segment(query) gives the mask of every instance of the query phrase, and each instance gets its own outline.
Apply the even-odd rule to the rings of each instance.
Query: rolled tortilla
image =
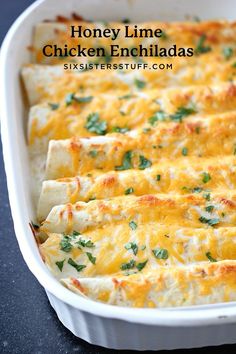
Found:
[[[76,177],[45,181],[43,183],[38,205],[38,220],[43,221],[53,207],[60,204],[73,203],[79,201],[83,201],[87,202],[93,199],[104,199],[129,194],[133,194],[139,196],[146,194],[167,193],[175,193],[182,194],[200,192],[205,189],[206,185],[203,181],[204,172],[210,174],[210,179],[207,184],[207,189],[213,190],[217,192],[226,189],[236,189],[236,158],[233,156],[226,156],[223,161],[219,157],[209,159],[195,158],[183,159],[180,163],[175,165],[169,162],[154,165],[146,170],[139,170],[115,171],[105,173],[101,175]]]
[[[180,267],[173,267],[159,268],[154,271],[147,272],[146,274],[139,273],[128,276],[112,276],[93,278],[88,278],[78,279],[74,277],[63,279],[62,283],[77,294],[87,297],[93,300],[102,302],[113,305],[133,307],[148,307],[155,308],[185,306],[208,304],[235,301],[236,299],[236,261],[227,261]]]
[[[156,222],[140,224],[134,231],[127,223],[123,223],[116,225],[109,225],[86,232],[81,235],[75,235],[49,234],[47,239],[40,247],[40,252],[45,262],[48,267],[58,279],[73,277],[83,278],[92,277],[109,276],[121,273],[126,274],[132,274],[138,271],[139,267],[138,264],[148,260],[144,267],[141,271],[153,271],[158,269],[163,266],[186,265],[192,264],[198,262],[208,262],[209,260],[221,261],[227,259],[235,259],[236,253],[236,232],[235,227],[212,229],[195,229],[163,226]],[[75,267],[73,262],[86,267]]]
[[[52,232],[61,233],[65,232],[70,233],[73,231],[82,232],[106,225],[113,225],[121,223],[131,224],[135,223],[134,228],[138,225],[147,222],[157,222],[163,225],[175,225],[181,227],[191,227],[202,228],[230,226],[234,226],[236,221],[236,195],[235,191],[226,191],[219,193],[211,193],[203,191],[201,194],[179,195],[168,195],[164,194],[136,196],[125,196],[108,199],[90,201],[89,203],[79,202],[71,204],[60,205],[53,207],[45,221],[42,223],[41,230],[45,232]]]
[[[223,62],[221,56],[218,55],[214,58],[207,58],[203,56],[197,56],[190,66],[189,58],[181,58],[174,64],[172,69],[158,70],[152,70],[142,69],[121,71],[117,70],[111,70],[107,76],[107,70],[92,70],[84,72],[65,70],[63,66],[47,66],[33,65],[25,66],[22,70],[22,75],[30,105],[44,101],[53,103],[57,103],[65,99],[66,94],[74,93],[79,96],[83,95],[88,96],[108,92],[122,96],[138,91],[143,92],[155,89],[161,89],[173,87],[177,87],[205,85],[217,85],[230,80],[234,80],[235,69],[234,65],[235,57]]]
[[[86,137],[95,135],[99,133],[87,129],[86,126],[89,117],[96,114],[99,120],[107,123],[103,134],[118,131],[125,132],[143,126],[147,128],[158,125],[159,121],[170,121],[172,116],[176,114],[181,107],[189,109],[189,113],[185,120],[187,120],[201,116],[207,119],[208,115],[235,110],[236,104],[236,86],[230,83],[226,83],[221,85],[190,87],[180,89],[174,88],[163,90],[153,90],[148,92],[136,93],[126,96],[118,96],[110,94],[101,94],[93,96],[76,96],[72,95],[68,97],[56,104],[46,103],[34,106],[30,109],[28,129],[28,140],[30,145],[34,147],[37,151],[47,151],[49,139],[66,139],[75,135],[81,137]]]
[[[94,170],[98,170],[102,173],[113,170],[124,170],[133,168],[138,169],[144,169],[167,158],[173,161],[175,158],[191,157],[213,157],[219,155],[233,155],[234,149],[236,130],[236,114],[233,112],[207,119],[196,119],[191,123],[183,121],[182,123],[159,123],[158,126],[145,131],[138,129],[124,135],[120,134],[113,134],[113,136],[98,137],[94,137],[86,139],[73,138],[69,140],[51,140],[49,144],[46,171],[46,179],[54,179],[79,175],[86,175]],[[91,152],[96,150],[96,156]]]

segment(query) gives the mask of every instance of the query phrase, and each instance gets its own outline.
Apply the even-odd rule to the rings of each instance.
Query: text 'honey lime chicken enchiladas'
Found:
[[[46,265],[60,282],[78,295],[113,305],[158,308],[207,304],[236,301],[236,86],[234,81],[236,74],[236,23],[224,21],[199,21],[171,23],[149,22],[140,24],[87,22],[76,16],[72,21],[58,16],[57,22],[44,22],[36,26],[32,47],[32,63],[22,68],[22,76],[29,103],[28,142],[31,164],[34,200],[37,204],[37,224],[35,229],[41,255]],[[127,56],[112,55],[111,49],[114,44],[121,49],[128,46]],[[92,59],[85,55],[71,55],[83,47],[85,53],[103,53],[102,59],[94,54]],[[136,67],[121,65],[133,63],[140,65]],[[71,36],[71,27],[77,30]],[[108,65],[105,70],[100,65]]]

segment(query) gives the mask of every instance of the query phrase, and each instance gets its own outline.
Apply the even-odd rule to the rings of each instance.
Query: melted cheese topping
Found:
[[[177,266],[199,262],[210,262],[207,256],[210,250],[211,257],[218,261],[229,259],[235,259],[236,255],[236,232],[235,228],[222,228],[197,229],[186,228],[182,229],[178,226],[174,227],[170,227],[161,225],[157,222],[149,222],[142,224],[138,224],[137,228],[133,230],[128,223],[124,223],[117,225],[104,225],[103,227],[75,236],[66,236],[69,240],[71,247],[70,252],[67,248],[63,248],[63,243],[66,237],[61,234],[49,234],[46,242],[40,246],[40,251],[47,265],[59,279],[78,276],[83,277],[105,276],[115,275],[120,273],[129,275],[137,272],[137,265],[146,261],[145,272],[157,270],[163,266]],[[67,262],[71,257],[78,264],[87,266],[79,272]],[[81,246],[80,240],[87,241],[91,241],[93,245],[92,247]],[[135,261],[136,266],[130,269],[123,269],[125,264],[129,264],[131,261]],[[95,259],[93,264],[87,255],[88,251]],[[58,262],[63,262],[63,266],[61,270],[58,266]],[[166,250],[162,254],[157,250]]]
[[[150,271],[144,274],[139,273],[128,276],[120,276],[78,279],[73,277],[62,280],[63,284],[76,293],[90,298],[94,300],[108,303],[114,305],[134,307],[170,307],[194,305],[209,304],[223,302],[236,301],[236,280],[235,276],[236,268],[236,261],[223,261],[223,262],[201,265],[182,267],[167,267],[159,268],[154,271]]]
[[[93,199],[101,199],[130,194],[140,196],[145,194],[166,193],[176,193],[180,194],[193,193],[201,193],[204,189],[218,191],[226,189],[236,189],[236,157],[230,156],[224,158],[224,162],[219,158],[204,159],[194,158],[180,161],[180,164],[174,165],[168,161],[161,164],[154,165],[146,170],[141,170],[113,171],[98,175],[87,177],[82,177],[78,176],[70,178],[65,178],[43,182],[38,208],[38,219],[41,221],[45,219],[52,208],[56,205],[68,203],[74,203],[78,201],[83,201],[87,202]],[[206,184],[203,177],[206,172],[210,175],[210,179]]]
[[[62,63],[70,63],[69,57],[42,58],[42,47],[47,44],[78,46],[78,38],[70,38],[69,25],[80,25],[91,29],[108,27],[125,29],[125,24],[112,23],[108,24],[67,21],[63,23],[43,23],[36,26],[33,47],[34,63],[55,65],[28,65],[23,68],[22,75],[30,105],[37,104],[31,108],[28,129],[29,152],[33,162],[34,189],[44,179],[38,209],[38,219],[41,223],[40,231],[44,241],[39,247],[43,259],[48,267],[62,283],[77,294],[109,304],[136,307],[166,307],[236,301],[236,242],[235,238],[236,208],[235,156],[236,152],[236,90],[234,80],[236,73],[235,22],[215,21],[196,23],[162,23],[154,22],[139,24],[143,28],[161,28],[166,35],[159,39],[130,38],[130,47],[155,44],[168,49],[173,43],[180,47],[192,47],[195,51],[194,57],[158,58],[143,58],[149,68],[154,63],[172,64],[172,70],[91,70],[86,72],[70,69],[65,71]],[[126,47],[128,41],[121,33],[116,43],[108,39],[80,39],[79,44],[87,48],[100,46],[107,50],[111,43]],[[107,58],[107,64],[127,62],[137,64],[137,58]],[[196,53],[196,48],[202,45],[202,53]],[[47,150],[46,172],[44,178],[45,157]],[[87,63],[89,58],[83,58],[80,63]]]
[[[153,164],[170,159],[182,158],[185,153],[190,157],[213,157],[219,155],[233,155],[234,151],[236,128],[236,116],[234,112],[212,117],[206,119],[195,119],[194,122],[170,123],[159,123],[157,127],[151,128],[147,132],[141,129],[125,134],[114,134],[108,137],[96,137],[88,139],[73,138],[70,140],[50,141],[46,169],[46,179],[54,179],[79,175],[84,175],[90,173],[94,170],[98,170],[104,172],[122,168],[127,169],[134,168],[136,169],[149,167]],[[143,164],[141,155],[150,162]],[[128,168],[123,167],[127,159],[129,163]],[[97,151],[96,156],[90,155],[93,150]]]
[[[92,132],[86,128],[86,123],[91,115],[98,114],[101,121],[106,122],[106,132],[111,133],[115,130],[122,129],[128,130],[137,128],[142,125],[148,127],[158,124],[158,114],[161,115],[160,120],[170,121],[180,107],[194,108],[187,117],[197,117],[203,115],[216,114],[221,112],[235,110],[236,104],[236,87],[231,83],[220,86],[207,87],[203,86],[186,88],[180,92],[179,89],[154,90],[149,92],[141,93],[135,93],[129,96],[116,96],[108,94],[103,94],[94,96],[75,96],[75,99],[71,99],[68,106],[66,99],[51,107],[48,103],[32,107],[30,111],[29,124],[29,135],[28,139],[30,145],[37,144],[37,152],[42,145],[43,150],[47,149],[49,139],[66,139],[71,137],[76,133],[77,136],[84,137],[97,135],[97,132]],[[76,98],[83,101],[78,102]]]
[[[119,197],[106,200],[95,200],[88,203],[80,202],[73,204],[60,205],[53,208],[46,219],[41,226],[41,230],[47,232],[70,233],[74,230],[78,232],[83,232],[88,229],[96,228],[104,224],[110,224],[135,222],[137,225],[151,221],[156,221],[163,225],[174,225],[182,227],[195,227],[197,228],[214,226],[215,227],[235,225],[236,219],[236,191],[234,191],[210,194],[210,203],[208,201],[205,192],[200,194],[180,195],[144,195],[140,197],[133,196]],[[212,206],[210,213],[207,208],[210,204]]]

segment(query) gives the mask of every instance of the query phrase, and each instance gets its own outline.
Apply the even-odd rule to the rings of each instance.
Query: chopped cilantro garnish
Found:
[[[105,121],[100,120],[99,115],[98,113],[91,113],[87,118],[87,122],[85,126],[85,128],[89,131],[97,134],[102,135],[106,134],[107,130],[107,122]]]
[[[188,154],[188,148],[186,147],[185,146],[182,150],[182,154],[183,156],[187,156]]]
[[[75,237],[80,235],[80,233],[74,230],[72,233],[73,234],[71,235]]]
[[[113,127],[112,130],[112,132],[122,133],[123,134],[129,131],[130,129],[127,127],[120,127],[116,126],[118,127]]]
[[[125,195],[128,195],[134,192],[134,188],[132,187],[129,188],[125,190]]]
[[[87,265],[80,265],[75,262],[72,258],[69,258],[68,260],[68,264],[69,264],[73,267],[79,272],[83,270],[86,266]]]
[[[156,181],[160,181],[161,179],[161,175],[159,174],[157,175],[156,176]]]
[[[119,97],[120,101],[122,99],[129,99],[133,97],[133,95],[129,94],[125,95]]]
[[[62,271],[64,264],[65,258],[63,261],[59,261],[55,262],[55,263],[61,272],[62,272]]]
[[[202,224],[203,223],[207,224],[211,226],[213,226],[219,223],[219,218],[215,218],[209,219],[202,216],[199,218],[199,220]]]
[[[139,166],[138,166],[140,170],[143,170],[151,166],[152,164],[153,163],[142,155],[140,155],[139,158]]]
[[[121,264],[121,270],[127,270],[132,269],[134,268],[136,264],[135,260],[131,260],[127,263],[125,263]]]
[[[129,225],[132,230],[136,230],[137,229],[137,225],[134,221],[130,221],[129,224]]]
[[[123,158],[122,165],[118,166],[115,166],[115,170],[121,171],[123,170],[127,170],[133,168],[132,161],[131,162],[132,158],[132,151],[128,151],[124,154]]]
[[[164,40],[168,39],[169,36],[167,34],[163,29],[162,32],[162,33],[160,38]]]
[[[204,198],[208,201],[210,201],[211,195],[210,197],[210,193],[205,193],[203,194],[203,198]]]
[[[233,68],[236,68],[236,63],[235,61],[232,65]]]
[[[79,241],[78,241],[75,243],[82,247],[86,247],[91,248],[95,247],[94,243],[90,240],[87,240],[80,238]]]
[[[142,270],[146,265],[148,261],[148,260],[145,261],[137,264],[136,267],[138,270],[138,271],[142,271]]]
[[[192,107],[179,107],[176,112],[176,113],[170,115],[170,119],[174,121],[182,122],[182,119],[192,114],[197,113],[196,109]]]
[[[130,23],[130,19],[126,18],[122,20],[122,23],[126,24]]]
[[[96,150],[91,150],[90,152],[89,150],[89,155],[94,158],[98,155],[98,151]]]
[[[206,256],[209,260],[211,262],[217,262],[217,260],[216,259],[212,257],[210,252],[206,252]]]
[[[155,125],[156,122],[159,121],[165,121],[166,117],[166,116],[165,112],[164,112],[160,110],[161,111],[156,112],[152,117],[150,117],[148,121],[149,121],[149,122],[152,126]]]
[[[211,179],[211,177],[209,173],[205,172],[203,172],[202,177],[203,175],[202,182],[205,183],[206,183],[210,181]]]
[[[223,54],[226,60],[230,59],[233,55],[233,48],[231,47],[227,47],[223,48]]]
[[[204,190],[200,187],[196,187],[192,188],[192,193],[200,193]]]
[[[136,78],[134,81],[134,83],[138,89],[143,89],[144,88],[146,84],[145,81],[140,80]]]
[[[92,253],[88,252],[86,252],[86,254],[89,260],[92,264],[95,264],[96,262],[96,257],[93,256]]]
[[[205,210],[210,213],[213,211],[214,207],[213,205],[210,205],[206,207],[205,206]]]
[[[168,255],[168,250],[163,248],[159,248],[152,250],[152,251],[154,255],[157,259],[168,259],[169,253]]]
[[[202,35],[199,39],[199,40],[196,46],[195,51],[196,54],[201,54],[206,53],[210,51],[211,51],[211,47],[209,46],[205,46],[204,44],[206,40],[206,35]]]
[[[146,133],[152,130],[149,128],[143,128],[143,132]]]
[[[130,242],[126,244],[125,247],[126,250],[130,250],[130,249],[132,250],[134,255],[137,255],[138,251],[138,245],[134,242]]]
[[[48,103],[48,104],[52,110],[57,110],[59,108],[59,104],[55,103]]]
[[[70,237],[66,235],[62,237],[64,238],[60,241],[60,249],[65,252],[69,252],[71,251],[73,247],[70,241]]]

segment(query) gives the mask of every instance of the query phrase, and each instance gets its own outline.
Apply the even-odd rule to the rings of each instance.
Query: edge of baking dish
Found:
[[[77,11],[88,18],[102,18],[102,12],[101,5],[107,8],[107,15],[109,19],[128,17],[141,20],[148,2],[150,9],[148,19],[158,17],[152,7],[160,9],[159,15],[168,20],[171,13],[175,14],[172,18],[179,20],[183,19],[183,11],[208,18],[208,11],[212,10],[213,17],[224,17],[232,20],[234,0],[217,0],[218,8],[214,0],[209,1],[204,7],[204,12],[200,11],[200,3],[205,1],[182,0],[177,3],[172,0],[167,0],[163,3],[159,0],[150,0],[143,2],[139,0],[71,0],[66,2],[55,0],[38,0],[23,12],[14,23],[7,34],[2,46],[0,59],[1,125],[4,158],[11,209],[16,236],[23,256],[30,270],[46,290],[50,301],[60,319],[73,333],[90,342],[114,348],[151,349],[166,349],[184,347],[224,343],[236,341],[236,337],[229,338],[230,329],[227,336],[216,338],[214,329],[223,325],[232,324],[236,330],[236,302],[188,307],[161,309],[138,309],[119,307],[100,303],[78,296],[61,285],[48,271],[41,258],[28,223],[34,218],[33,209],[29,188],[29,173],[27,149],[25,135],[25,126],[27,114],[23,101],[22,90],[18,72],[23,64],[29,62],[29,52],[26,48],[31,42],[32,30],[35,23],[48,18],[53,18],[59,13],[65,16]],[[196,333],[197,327],[213,325],[212,338],[207,341],[186,340],[186,331],[192,329]],[[112,328],[117,328],[122,319],[123,328],[121,335],[121,330],[112,334],[115,338],[109,338],[97,330],[103,320],[104,328],[110,333]],[[169,331],[165,336],[167,342],[164,343],[160,336],[163,330],[168,328],[176,332],[182,327],[181,338],[178,334],[175,340],[169,341]],[[121,339],[127,334],[127,330],[134,330],[133,337],[137,331],[136,341],[125,341],[121,343]],[[151,340],[148,343],[141,340],[140,334],[141,328]],[[80,319],[81,326],[77,329],[75,322]],[[151,339],[151,327],[156,330]],[[172,9],[169,14],[167,9]]]

